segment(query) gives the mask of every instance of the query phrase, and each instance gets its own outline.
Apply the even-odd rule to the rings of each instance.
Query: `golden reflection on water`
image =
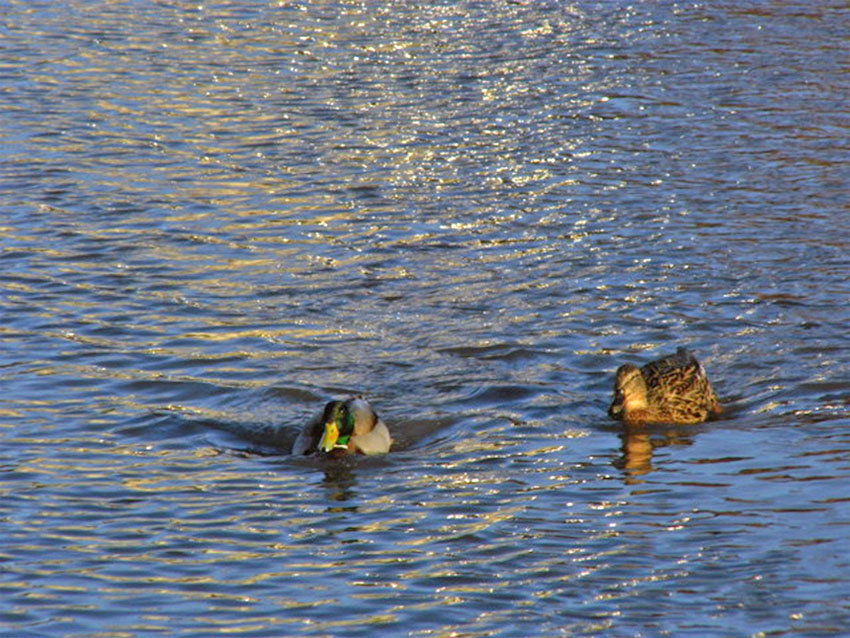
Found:
[[[682,446],[691,445],[693,441],[693,429],[686,431],[684,427],[668,426],[624,425],[620,436],[622,443],[621,449],[622,455],[616,465],[627,471],[627,483],[640,483],[639,477],[649,473],[654,470],[652,462],[655,450],[670,446]]]
[[[838,296],[845,261],[828,231],[763,246],[760,234],[797,237],[796,222],[824,223],[792,201],[815,200],[842,165],[828,157],[829,136],[843,144],[840,125],[805,134],[823,144],[804,157],[782,151],[782,173],[807,167],[777,188],[767,159],[804,138],[790,132],[802,112],[817,126],[841,73],[812,76],[804,110],[785,112],[770,93],[748,103],[760,78],[766,87],[830,57],[828,47],[779,70],[749,48],[725,42],[741,12],[677,6],[675,20],[653,3],[626,7],[501,1],[490,3],[146,3],[133,9],[115,3],[11,4],[5,33],[7,115],[22,131],[1,130],[11,175],[0,233],[9,319],[0,330],[8,355],[3,415],[4,585],[21,628],[37,631],[56,619],[80,620],[65,633],[145,631],[280,634],[382,631],[418,635],[486,635],[505,630],[584,635],[642,631],[728,630],[729,621],[762,621],[774,611],[810,622],[832,622],[813,564],[840,585],[841,511],[809,535],[813,513],[841,500],[842,441],[823,432],[845,413],[841,350],[824,328],[841,307],[798,281]],[[698,446],[703,430],[625,427],[619,452],[596,401],[601,373],[622,349],[654,351],[675,339],[722,343],[731,384],[749,391],[744,418],[765,416],[806,458],[762,468],[737,458],[708,478],[717,459]],[[210,433],[251,419],[290,426],[325,395],[363,390],[420,427],[396,455],[339,467],[249,451]],[[739,174],[723,167],[742,138],[761,146]],[[830,36],[825,28],[817,37],[792,38],[776,60],[796,55]],[[796,317],[804,318],[811,350],[774,347],[799,340]],[[792,272],[787,263],[813,263],[803,245],[817,246],[819,266]],[[478,401],[477,392],[501,385],[519,391]],[[758,32],[790,18],[763,11]],[[756,428],[722,438],[759,440]],[[800,288],[779,294],[760,290],[766,284]],[[804,507],[813,480],[819,509]],[[793,634],[781,620],[760,629]],[[728,503],[731,482],[745,497]],[[685,449],[700,460],[677,464]],[[796,498],[780,512],[775,498]],[[819,484],[836,483],[831,499]]]

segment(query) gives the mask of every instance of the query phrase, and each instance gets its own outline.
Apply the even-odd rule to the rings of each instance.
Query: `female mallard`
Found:
[[[687,349],[679,347],[676,353],[649,363],[640,368],[633,364],[625,364],[619,367],[616,373],[614,399],[608,412],[612,418],[620,419],[629,424],[648,423],[671,423],[690,424],[703,422],[710,417],[721,413],[722,409],[703,367]]]
[[[369,455],[385,453],[389,451],[392,441],[388,428],[375,412],[369,403],[361,397],[355,397],[342,401],[332,401],[326,404],[322,417],[307,425],[294,442],[292,455],[307,455],[320,451],[333,456],[349,453],[360,453]]]

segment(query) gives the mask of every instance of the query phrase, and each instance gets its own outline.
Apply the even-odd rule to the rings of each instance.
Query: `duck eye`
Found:
[[[341,435],[349,434],[353,432],[354,420],[354,416],[351,410],[347,406],[343,406],[340,411],[337,418],[337,422],[339,429]]]

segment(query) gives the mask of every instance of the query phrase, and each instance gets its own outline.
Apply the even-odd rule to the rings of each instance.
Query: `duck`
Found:
[[[680,346],[675,353],[649,363],[640,368],[630,363],[622,364],[616,371],[614,398],[608,410],[609,416],[629,424],[665,423],[670,424],[694,424],[703,422],[722,413],[722,408],[704,368],[690,351]]]
[[[334,400],[327,403],[321,416],[310,423],[300,432],[292,447],[292,455],[300,455],[323,454],[334,458],[350,454],[374,455],[388,453],[393,442],[388,427],[379,417],[368,401],[360,395],[343,400]]]

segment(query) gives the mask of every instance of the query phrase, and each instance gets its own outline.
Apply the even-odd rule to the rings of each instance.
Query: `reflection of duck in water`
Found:
[[[618,368],[616,375],[614,399],[609,409],[609,415],[613,418],[622,420],[628,424],[659,423],[699,423],[722,412],[722,408],[702,366],[687,349],[680,347],[676,353],[649,363],[640,368],[633,364],[625,364]]]
[[[633,482],[640,476],[653,471],[653,457],[659,449],[674,446],[679,447],[691,445],[694,437],[698,432],[694,425],[689,426],[683,424],[667,425],[636,423],[627,423],[620,433],[622,455],[613,462],[614,466],[627,472],[626,482]]]
[[[321,417],[306,426],[296,439],[292,449],[293,455],[307,455],[319,451],[335,456],[351,453],[360,453],[369,455],[385,453],[389,451],[392,441],[388,428],[375,412],[369,403],[361,397],[354,397],[343,401],[332,401],[327,404]]]

